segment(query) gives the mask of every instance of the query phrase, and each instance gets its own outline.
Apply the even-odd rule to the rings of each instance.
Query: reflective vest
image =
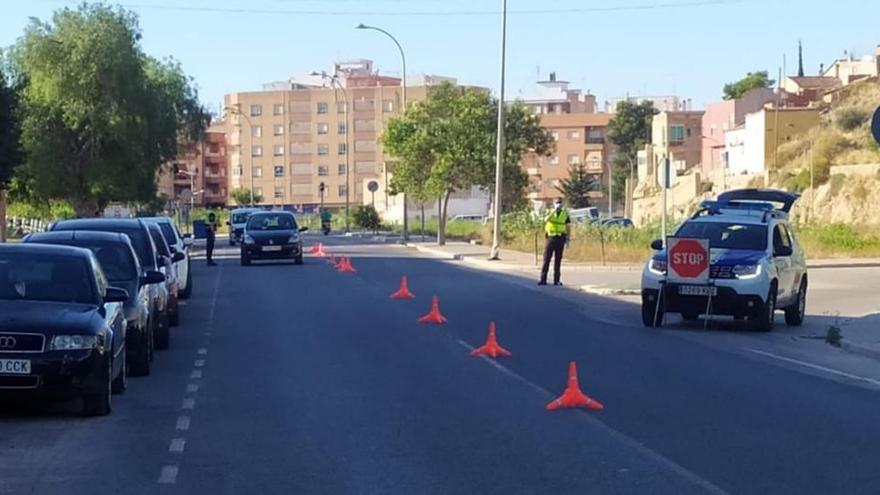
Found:
[[[545,233],[550,237],[557,237],[566,234],[566,224],[569,219],[569,215],[566,209],[562,209],[558,211],[554,211],[547,217],[545,225]]]
[[[206,227],[212,231],[216,231],[217,225],[216,215],[213,211],[209,211],[206,217]]]

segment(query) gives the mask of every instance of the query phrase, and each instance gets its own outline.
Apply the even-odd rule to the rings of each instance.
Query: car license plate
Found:
[[[270,252],[275,251],[280,251],[282,250],[282,246],[263,246],[262,249],[262,251],[268,251]]]
[[[21,374],[26,375],[31,374],[31,360],[0,359],[0,374]]]
[[[717,296],[717,287],[711,286],[697,286],[683,285],[678,287],[678,292],[680,295],[701,296]]]

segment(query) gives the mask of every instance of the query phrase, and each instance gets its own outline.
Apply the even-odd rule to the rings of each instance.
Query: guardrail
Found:
[[[43,220],[15,217],[9,217],[7,220],[7,236],[11,238],[19,238],[34,232],[42,232],[47,230],[52,222]]]

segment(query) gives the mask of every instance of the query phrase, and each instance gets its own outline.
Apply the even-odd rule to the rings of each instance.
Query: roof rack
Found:
[[[700,208],[690,217],[694,219],[704,215],[717,215],[722,214],[722,210],[733,210],[739,213],[756,213],[761,215],[762,222],[766,223],[768,218],[782,218],[787,216],[786,212],[776,209],[771,203],[748,201],[737,201],[733,200],[729,201],[710,200],[706,200],[700,203]]]

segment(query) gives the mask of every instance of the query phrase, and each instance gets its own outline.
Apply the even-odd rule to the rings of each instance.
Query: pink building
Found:
[[[722,153],[725,147],[725,132],[736,128],[744,124],[746,115],[760,110],[767,103],[775,101],[776,96],[773,90],[764,88],[752,90],[739,99],[716,102],[707,105],[702,120],[702,144],[701,167],[704,174],[719,169],[723,166]]]

